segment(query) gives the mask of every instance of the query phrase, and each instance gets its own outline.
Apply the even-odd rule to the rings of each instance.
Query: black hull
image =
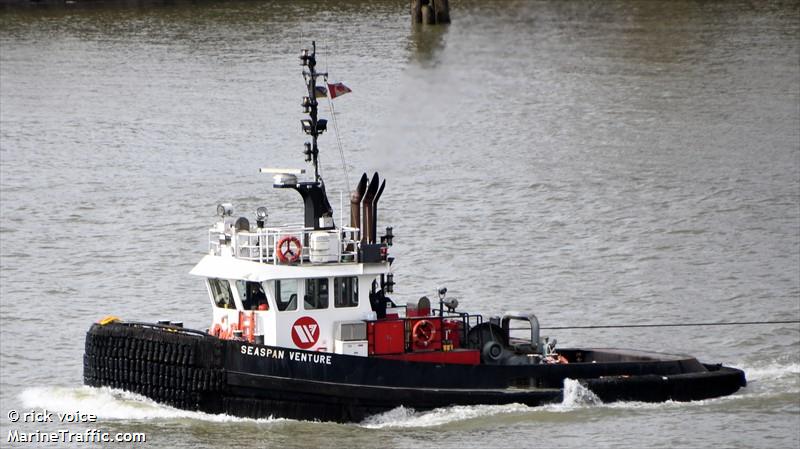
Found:
[[[605,402],[624,400],[653,402],[698,400],[732,394],[747,384],[742,370],[715,365],[702,365],[692,357],[614,350],[563,350],[573,357],[584,357],[597,362],[556,365],[448,365],[318,353],[223,340],[198,332],[151,325],[113,323],[103,326],[94,324],[87,333],[84,361],[84,383],[95,387],[106,386],[131,391],[179,408],[253,418],[278,417],[346,422],[354,421],[401,406],[422,410],[455,405],[519,403],[534,406],[562,401],[564,378],[577,379]]]

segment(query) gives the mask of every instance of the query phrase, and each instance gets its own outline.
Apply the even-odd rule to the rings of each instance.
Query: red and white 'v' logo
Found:
[[[308,349],[315,345],[319,337],[319,327],[317,323],[313,318],[305,316],[297,319],[293,325],[291,334],[294,344],[301,349]]]

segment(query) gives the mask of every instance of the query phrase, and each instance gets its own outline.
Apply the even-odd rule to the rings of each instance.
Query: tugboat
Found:
[[[180,322],[126,322],[110,316],[90,326],[85,339],[84,384],[127,390],[179,408],[254,418],[268,417],[351,422],[401,406],[421,410],[457,405],[521,403],[532,406],[562,401],[565,381],[573,378],[603,401],[692,401],[728,395],[747,385],[743,371],[718,364],[704,364],[690,356],[622,349],[556,348],[556,340],[542,336],[535,314],[512,313],[490,318],[460,310],[458,300],[447,298],[444,287],[432,303],[428,297],[400,306],[390,298],[394,288],[391,226],[378,236],[378,204],[385,187],[378,174],[362,176],[350,199],[350,225],[337,224],[319,171],[317,138],[326,130],[327,121],[318,117],[317,79],[328,74],[316,72],[315,46],[300,53],[308,93],[301,102],[309,118],[302,121],[302,130],[312,138],[305,146],[306,160],[313,165],[313,179],[303,180],[303,169],[260,169],[273,177],[273,188],[297,190],[304,203],[304,224],[269,226],[266,208],[256,210],[255,223],[235,215],[231,203],[217,206],[218,221],[209,229],[209,251],[190,272],[204,279],[213,316],[207,331],[186,329]]]

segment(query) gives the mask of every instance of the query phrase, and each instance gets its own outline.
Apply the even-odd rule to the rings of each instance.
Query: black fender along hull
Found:
[[[742,370],[715,365],[703,365],[690,357],[612,350],[592,355],[596,350],[563,350],[572,357],[613,357],[613,361],[548,365],[462,365],[415,362],[314,352],[252,344],[240,341],[222,340],[200,332],[155,325],[128,323],[111,323],[106,325],[94,324],[87,333],[84,360],[84,384],[124,389],[182,409],[256,418],[271,417],[347,422],[355,421],[402,406],[422,410],[454,405],[505,404],[517,403],[533,406],[562,401],[564,379],[576,379],[605,402],[624,400],[653,402],[698,400],[732,394],[747,384]]]

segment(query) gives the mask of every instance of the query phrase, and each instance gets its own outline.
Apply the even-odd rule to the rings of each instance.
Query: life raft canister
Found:
[[[414,325],[412,329],[412,335],[416,346],[424,349],[428,347],[433,340],[436,333],[436,329],[433,323],[429,320],[419,320]]]
[[[277,255],[279,260],[283,263],[294,263],[301,257],[302,251],[302,245],[297,237],[293,236],[285,236],[277,242]],[[294,249],[291,248],[294,244]]]

